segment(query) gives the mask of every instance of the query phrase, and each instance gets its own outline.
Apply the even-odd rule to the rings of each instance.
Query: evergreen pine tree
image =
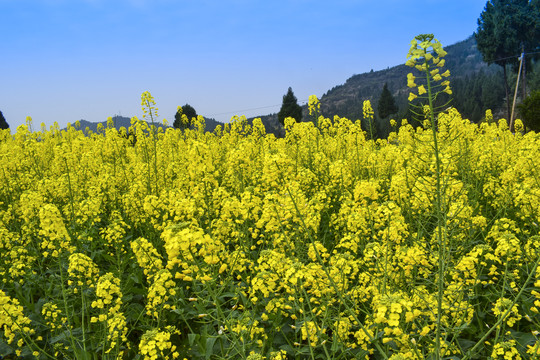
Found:
[[[527,127],[531,129],[536,132],[540,132],[540,90],[536,90],[522,102],[522,104],[518,105],[518,108],[521,114],[523,121]]]
[[[390,115],[398,112],[398,108],[392,95],[388,88],[387,83],[385,83],[378,102],[378,111],[380,119],[384,119]]]
[[[285,118],[290,117],[294,118],[298,122],[300,122],[302,118],[302,110],[301,106],[297,104],[297,99],[294,94],[291,87],[289,87],[287,94],[283,96],[283,102],[280,110],[278,113],[278,119],[283,127]]]
[[[9,126],[1,111],[0,112],[0,129],[8,129],[9,127]]]
[[[173,128],[178,128],[183,130],[190,127],[188,126],[193,122],[193,118],[197,118],[197,114],[195,109],[190,105],[189,104],[185,104],[185,105],[180,108],[182,109],[177,110],[176,114],[175,115],[175,120],[173,124]],[[182,115],[186,115],[189,121],[189,124],[185,124],[182,121]]]
[[[518,56],[523,50],[533,52],[540,44],[540,7],[537,1],[530,2],[526,0],[489,0],[486,5],[478,20],[478,28],[475,34],[478,49],[482,54],[484,61],[490,64],[495,63],[503,67],[504,84],[506,94],[508,119],[510,116],[510,93],[507,80],[506,65],[512,65],[516,69],[518,65]]]

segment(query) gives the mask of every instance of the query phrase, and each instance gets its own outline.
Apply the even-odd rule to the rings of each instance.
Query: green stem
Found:
[[[154,169],[155,177],[156,185],[155,183],[156,189],[156,196],[159,196],[158,178],[157,163],[157,144],[156,135],[157,129],[154,124],[153,114],[152,113],[152,109],[148,100],[146,102],[148,107],[152,125],[152,136],[154,147]]]
[[[507,284],[508,264],[508,256],[505,262],[505,269],[503,279],[503,285],[501,289],[501,293],[499,299],[503,299],[504,298],[505,290]],[[504,327],[504,324],[501,325],[503,326],[499,326],[497,330],[494,342],[496,344]]]
[[[81,294],[81,300],[82,304],[81,315],[82,319],[81,320],[82,340],[83,344],[83,349],[86,354],[86,342],[85,323],[85,302],[84,289],[80,288]]]
[[[69,194],[70,200],[71,213],[71,217],[70,221],[73,222],[74,212],[74,200],[71,183],[69,167],[67,161],[68,160],[64,157],[63,159],[65,163],[66,169],[66,173],[68,181]]]
[[[299,280],[300,284],[300,289],[301,289],[306,300],[304,302],[307,304],[308,308],[310,314],[313,314],[313,308],[312,310],[310,299],[308,294],[304,287],[302,282],[300,278]],[[321,329],[315,320],[313,322],[316,328],[317,334],[319,341],[322,337],[322,333]],[[326,359],[330,359],[332,358],[329,353],[323,340],[321,343],[326,356]],[[303,312],[304,318],[304,323],[305,325],[307,319],[306,317],[304,303],[302,303],[301,307]],[[310,347],[310,351],[312,352],[312,348],[310,339],[309,338],[309,332],[308,335],[308,343]],[[307,327],[306,330],[307,332]]]
[[[66,290],[64,286],[64,281],[62,265],[61,265],[59,261],[60,267],[61,284],[62,290],[62,296],[66,318],[68,322],[66,326],[70,336],[69,337],[73,348],[73,352],[76,353],[76,346],[74,341],[74,337],[72,331],[72,326],[69,322],[69,320],[71,317],[68,310],[68,305],[67,301],[66,294],[65,295]]]
[[[442,226],[445,225],[444,216],[442,209],[441,166],[441,163],[437,138],[437,130],[435,122],[433,99],[428,61],[426,59],[425,64],[426,70],[427,88],[430,113],[429,114],[431,123],[434,145],[434,151],[436,166],[436,206],[437,228],[438,258],[437,307],[436,336],[436,354],[435,359],[440,359],[441,339],[441,328],[442,306],[444,287],[444,259],[446,251],[445,247],[446,243],[443,238]]]

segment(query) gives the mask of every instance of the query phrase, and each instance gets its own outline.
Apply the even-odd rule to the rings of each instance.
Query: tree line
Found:
[[[472,121],[477,122],[482,120],[485,110],[505,107],[506,118],[510,121],[513,96],[510,84],[520,75],[521,90],[519,94],[520,103],[517,108],[527,127],[536,131],[540,131],[540,91],[540,0],[488,0],[477,21],[478,27],[474,35],[478,49],[485,63],[498,65],[501,71],[481,71],[472,73],[451,81],[454,91],[451,104]],[[401,98],[395,99],[391,92],[400,89],[391,89],[385,81],[382,91],[378,95],[374,94],[375,88],[368,89],[370,94],[357,94],[356,98],[344,100],[339,108],[330,107],[329,112],[334,112],[330,116],[334,114],[354,119],[356,114],[362,114],[361,98],[372,97],[377,109],[375,116],[377,137],[385,137],[389,132],[388,118],[392,116],[398,119],[405,118],[412,119],[408,102]],[[282,106],[276,118],[283,127],[285,118],[290,117],[301,122],[305,111],[299,104],[290,86],[283,97]],[[173,126],[180,129],[192,127],[192,120],[197,117],[197,112],[191,105],[186,104],[176,110]],[[0,129],[8,129],[9,125],[0,110]],[[521,62],[517,54],[525,54]],[[446,98],[440,101],[450,100]]]
[[[454,92],[452,96],[441,97],[438,101],[445,103],[451,99],[451,105],[474,122],[481,122],[487,109],[496,110],[506,108],[500,115],[510,121],[513,96],[510,84],[516,83],[520,62],[517,55],[525,53],[522,66],[519,97],[521,104],[517,106],[521,117],[530,130],[540,131],[540,76],[540,0],[490,0],[486,4],[477,21],[478,27],[474,35],[477,47],[485,63],[498,65],[500,69],[488,67],[486,71],[470,71],[452,81]],[[354,97],[341,100],[339,106],[329,105],[326,112],[327,116],[337,115],[354,119],[362,115],[362,100],[370,97],[377,106],[378,111],[375,115],[376,137],[386,137],[391,129],[388,123],[388,117],[393,116],[398,119],[406,118],[414,123],[408,102],[403,96],[395,100],[386,82],[381,93],[376,93],[376,85],[360,87],[360,92]],[[290,87],[278,116],[282,125],[284,117],[292,116],[292,109],[299,105],[292,102],[292,91]],[[461,53],[462,58],[456,58],[460,70],[466,68],[466,57]],[[401,85],[393,83],[395,88]],[[391,89],[399,92],[399,88]],[[301,115],[296,120],[301,121]]]

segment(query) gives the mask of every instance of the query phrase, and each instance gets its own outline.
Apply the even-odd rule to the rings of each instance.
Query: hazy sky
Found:
[[[79,119],[102,121],[112,115],[141,116],[140,94],[149,90],[158,104],[160,118],[172,123],[177,106],[189,103],[202,115],[226,122],[235,114],[249,116],[262,115],[279,111],[283,96],[290,85],[301,104],[312,94],[320,96],[332,87],[342,84],[352,75],[393,66],[404,63],[411,39],[419,33],[433,33],[446,46],[465,39],[477,29],[477,19],[485,6],[486,0],[414,0],[277,0],[271,1],[217,0],[0,0],[0,108],[13,131],[31,115],[37,128],[43,122],[49,127],[56,120],[62,127]]]

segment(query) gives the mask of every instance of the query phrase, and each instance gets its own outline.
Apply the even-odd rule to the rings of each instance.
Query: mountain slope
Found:
[[[406,107],[409,90],[407,86],[406,75],[414,70],[402,64],[385,70],[376,71],[352,76],[342,85],[335,87],[322,96],[321,101],[324,115],[336,114],[354,119],[362,117],[362,104],[364,100],[370,100],[375,110],[383,85],[386,82],[396,100],[397,105],[402,109]],[[452,86],[457,80],[470,79],[480,73],[484,74],[495,75],[501,71],[497,65],[489,66],[482,60],[482,56],[476,46],[476,39],[472,36],[465,40],[445,48],[448,53],[445,68],[451,72],[450,81]],[[458,109],[460,104],[454,104]]]
[[[475,122],[480,121],[488,108],[495,112],[503,107],[505,94],[502,79],[502,69],[496,65],[488,65],[482,60],[482,56],[476,46],[476,39],[472,35],[465,40],[444,48],[447,52],[445,69],[451,70],[450,82],[453,92],[451,105],[458,109],[463,116]],[[407,98],[409,93],[406,80],[408,72],[415,71],[403,64],[386,69],[355,75],[346,80],[344,84],[333,87],[320,98],[322,115],[331,118],[336,115],[354,120],[363,119],[363,104],[364,100],[370,100],[375,112],[375,123],[379,137],[385,137],[389,131],[388,119],[378,119],[377,102],[386,82],[400,110],[390,117],[397,120],[410,117]],[[267,132],[279,136],[284,136],[284,130],[278,121],[277,114],[269,114],[254,117],[247,119],[250,124],[254,118],[261,118]],[[113,119],[117,128],[130,126],[130,119],[126,117],[116,116]],[[223,124],[210,118],[206,118],[206,131],[212,131],[219,125]],[[99,124],[81,120],[81,130],[88,128],[95,132]],[[315,120],[308,114],[307,106],[303,106],[303,121],[309,121]],[[100,122],[106,127],[106,121]],[[403,57],[405,63],[405,53]]]
[[[476,122],[480,121],[486,109],[503,105],[504,95],[504,89],[502,85],[502,70],[499,66],[486,64],[477,48],[475,37],[471,36],[465,40],[444,48],[447,52],[445,68],[451,71],[450,81],[454,92],[451,105],[455,107],[466,117]],[[414,71],[403,64],[386,69],[355,75],[346,80],[344,84],[336,86],[328,91],[320,98],[322,115],[331,118],[336,115],[354,120],[363,118],[363,100],[370,100],[376,115],[376,122],[379,132],[379,136],[384,136],[389,130],[389,126],[377,117],[377,102],[386,82],[400,109],[399,113],[391,116],[396,119],[407,118],[409,88],[407,86],[407,73]],[[276,114],[260,116],[268,129],[280,129]],[[304,121],[309,121],[310,117],[304,105]],[[405,53],[403,57],[405,63]],[[383,121],[388,122],[388,118]]]
[[[107,126],[107,121],[95,122],[91,122],[84,119],[79,120],[80,130],[86,131],[86,129],[93,132],[97,132],[98,125],[101,124],[105,129]],[[131,125],[131,118],[117,115],[112,117],[114,126],[118,131],[122,127],[128,129]],[[212,132],[219,125],[224,125],[212,118],[205,118],[206,130]],[[165,126],[161,123],[155,123],[157,127],[165,129],[172,126]],[[72,126],[76,126],[73,123]]]

